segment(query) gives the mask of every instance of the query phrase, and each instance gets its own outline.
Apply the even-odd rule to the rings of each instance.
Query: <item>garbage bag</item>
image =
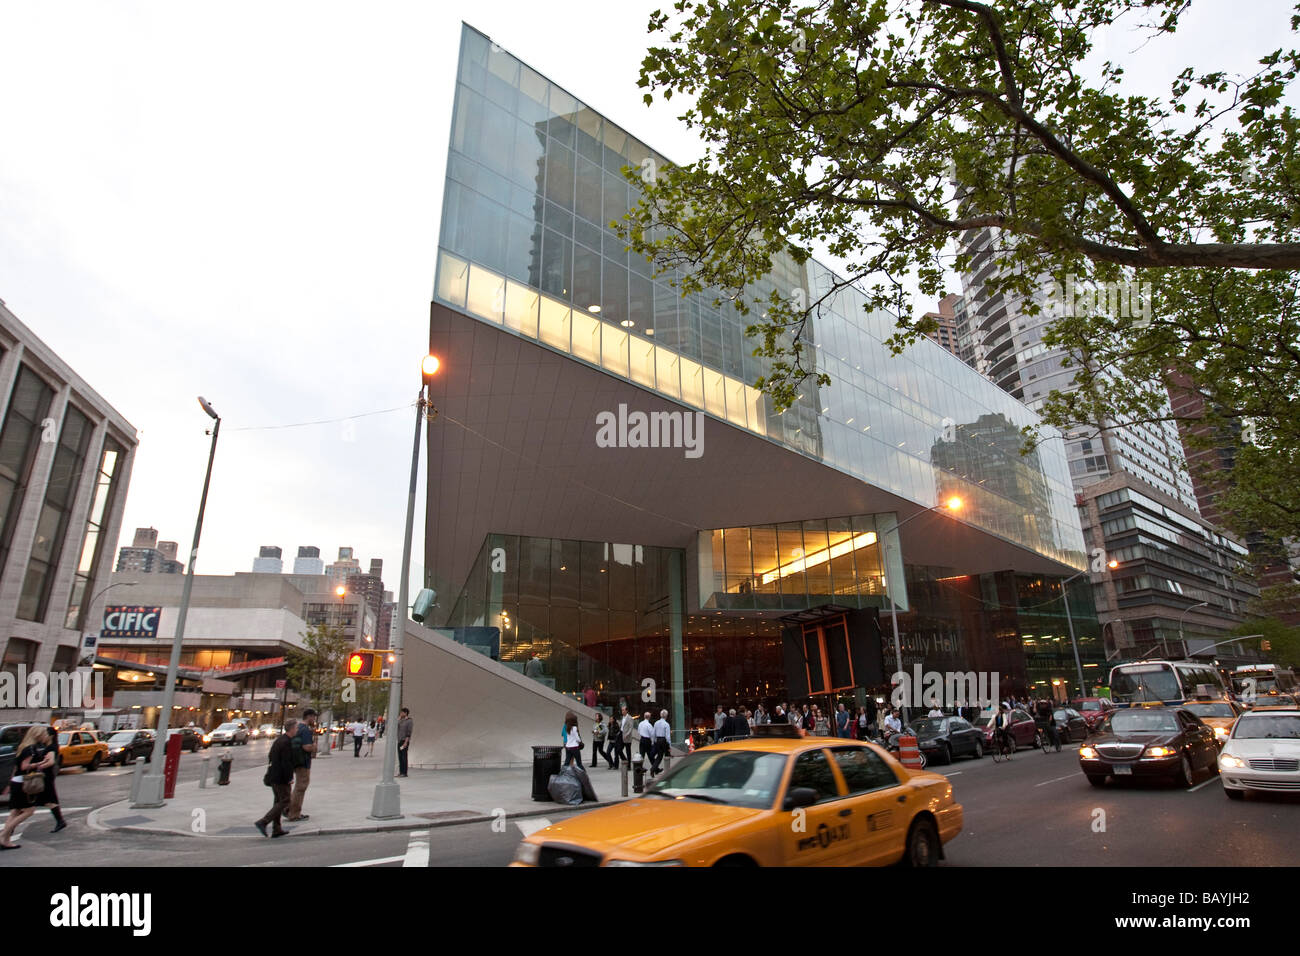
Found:
[[[594,802],[598,800],[586,772],[571,764],[549,778],[548,793],[555,802],[567,805],[578,805],[587,800]]]
[[[558,803],[568,805],[580,805],[583,801],[583,790],[581,782],[574,773],[570,772],[572,768],[565,768],[559,773],[551,776],[548,783],[548,792],[552,800]]]

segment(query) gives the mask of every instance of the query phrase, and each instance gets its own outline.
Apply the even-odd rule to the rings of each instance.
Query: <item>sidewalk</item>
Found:
[[[532,768],[478,768],[423,770],[412,767],[408,778],[399,778],[402,818],[391,820],[369,820],[375,785],[381,779],[384,742],[380,741],[371,757],[353,758],[351,747],[314,762],[303,809],[310,819],[286,825],[301,835],[419,829],[485,821],[504,816],[510,818],[549,814],[567,808],[553,802],[531,800]],[[197,781],[178,783],[175,797],[159,809],[132,809],[127,799],[91,812],[87,824],[98,830],[132,830],[197,837],[261,837],[253,824],[271,805],[271,790],[262,783],[265,760],[243,755],[243,747],[212,749],[208,788],[200,788]],[[621,773],[602,767],[588,774],[601,802],[582,804],[582,810],[621,802]],[[228,786],[216,786],[216,767],[221,753],[233,751],[234,765]]]

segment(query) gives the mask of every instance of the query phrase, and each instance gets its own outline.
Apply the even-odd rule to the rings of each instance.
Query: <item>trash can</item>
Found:
[[[532,800],[537,801],[553,802],[549,792],[549,782],[552,775],[559,773],[561,766],[561,746],[533,746],[533,756]]]

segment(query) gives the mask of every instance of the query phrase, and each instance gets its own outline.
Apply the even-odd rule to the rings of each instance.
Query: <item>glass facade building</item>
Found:
[[[792,453],[923,509],[959,495],[964,525],[1069,574],[1085,567],[1083,541],[1059,435],[1022,457],[1019,431],[1039,421],[1034,413],[933,342],[922,340],[897,357],[883,344],[895,328],[892,314],[864,311],[864,298],[850,287],[826,296],[837,278],[821,264],[784,258],[750,296],[777,289],[821,304],[806,330],[830,386],[807,382],[795,404],[781,414],[753,383],[771,370],[743,334],[749,320],[715,292],[681,295],[678,272],[657,275],[653,265],[630,253],[611,227],[638,199],[623,170],[667,165],[665,158],[467,25],[463,31],[433,295],[435,333],[442,308],[526,343],[508,350],[540,348],[620,381],[764,443],[775,460]],[[894,601],[909,614],[924,615],[903,585],[964,570],[905,568],[896,512],[863,514],[846,501],[844,509],[721,528],[701,522],[672,548],[657,542],[630,543],[618,527],[607,528],[608,541],[575,540],[557,520],[547,536],[510,534],[520,522],[499,502],[468,577],[448,582],[458,594],[444,624],[453,627],[501,627],[501,659],[518,663],[543,643],[556,655],[551,672],[561,690],[604,681],[624,694],[653,657],[680,703],[695,688],[711,688],[719,702],[782,693],[782,616],[828,606],[877,615]],[[434,480],[431,447],[430,512],[457,509],[457,492]],[[491,571],[493,554],[505,554],[512,586]],[[436,569],[443,536],[430,531],[427,555]],[[1001,584],[999,611],[1016,606],[1014,586]],[[773,502],[790,493],[773,481]],[[991,576],[980,606],[996,588]]]

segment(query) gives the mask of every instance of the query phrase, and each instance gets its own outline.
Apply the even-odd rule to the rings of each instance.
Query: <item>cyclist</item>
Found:
[[[1045,735],[1056,751],[1060,752],[1061,746],[1056,725],[1052,703],[1045,698],[1040,698],[1036,706],[1036,722],[1039,732]]]
[[[1014,749],[1014,745],[1011,739],[1009,727],[1010,723],[1010,710],[1004,702],[994,720],[994,745],[999,753],[1005,752],[1009,756]]]

